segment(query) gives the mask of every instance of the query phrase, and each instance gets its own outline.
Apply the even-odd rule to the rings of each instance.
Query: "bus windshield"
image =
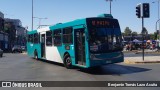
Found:
[[[122,51],[122,40],[120,28],[93,28],[91,29],[90,30],[90,38],[89,43],[90,41],[90,47],[89,45],[90,49],[90,52],[93,53],[107,53],[111,52]]]

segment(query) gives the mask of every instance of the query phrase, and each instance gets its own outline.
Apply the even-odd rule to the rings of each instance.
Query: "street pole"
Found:
[[[156,22],[156,28],[155,29],[157,33],[157,24],[160,20],[159,18]]]
[[[156,29],[156,36],[157,34],[156,38],[157,36],[157,41],[160,41],[160,38],[158,37],[160,33],[159,34],[160,30],[157,29],[157,24],[160,20],[159,18],[156,22],[156,26],[155,31]],[[159,49],[159,44],[160,42],[156,44],[158,47]]]
[[[113,0],[110,0],[110,15],[111,13],[111,4],[112,6],[111,1]]]
[[[142,56],[143,56],[142,59],[144,62],[144,29],[143,31],[144,27],[144,19],[142,15],[142,53],[143,51]]]
[[[158,30],[160,30],[160,21],[159,23],[159,27],[158,25],[159,29],[158,29],[157,28],[157,24],[160,18],[159,19],[159,14],[160,4],[159,6],[160,0],[157,1],[158,3],[158,19],[156,23],[156,33],[157,31]],[[157,2],[155,1],[151,3],[155,3]]]
[[[159,0],[158,1],[158,20],[159,18]]]
[[[111,13],[112,6],[112,0],[107,0],[106,1],[108,2],[109,1],[110,5],[110,15],[112,12]]]
[[[33,9],[34,7],[33,2],[34,4],[33,0],[32,0],[32,31],[33,29],[33,18],[34,14],[33,13],[34,13]]]

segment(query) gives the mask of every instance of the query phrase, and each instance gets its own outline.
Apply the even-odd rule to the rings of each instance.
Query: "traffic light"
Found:
[[[140,4],[136,6],[136,16],[139,18],[141,18],[141,5]]]
[[[149,3],[143,3],[142,7],[143,5],[143,17],[145,18],[149,18],[150,16],[150,8]]]

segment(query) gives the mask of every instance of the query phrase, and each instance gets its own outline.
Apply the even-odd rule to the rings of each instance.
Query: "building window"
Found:
[[[61,30],[60,29],[58,30],[53,31],[53,36],[54,46],[59,46],[63,43],[62,42]]]
[[[73,35],[72,34],[73,28],[71,27],[67,28],[64,28],[63,31],[63,43],[66,44],[72,44],[73,42]]]
[[[46,45],[48,46],[52,46],[52,31],[47,31],[46,34]]]

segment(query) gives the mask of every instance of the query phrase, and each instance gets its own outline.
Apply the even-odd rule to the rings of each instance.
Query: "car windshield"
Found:
[[[90,30],[90,52],[93,53],[107,53],[117,51],[121,51],[122,49],[122,41],[121,32],[119,28],[93,28],[91,29]]]

